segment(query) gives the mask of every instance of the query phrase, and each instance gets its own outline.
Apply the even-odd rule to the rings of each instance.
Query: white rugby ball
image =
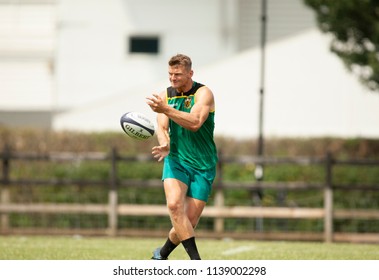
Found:
[[[140,140],[146,140],[153,136],[155,131],[154,125],[150,119],[144,115],[138,112],[128,112],[124,114],[123,114],[120,119],[120,123],[123,130],[126,134],[132,138]]]

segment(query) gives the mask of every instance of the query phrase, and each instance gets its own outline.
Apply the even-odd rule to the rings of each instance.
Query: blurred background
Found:
[[[259,94],[262,84],[262,19],[262,0],[161,1],[145,0],[98,0],[94,1],[78,0],[1,0],[0,5],[0,121],[1,125],[39,127],[58,130],[101,131],[119,131],[119,118],[124,112],[137,110],[155,117],[145,103],[145,97],[166,88],[168,84],[167,71],[167,60],[178,52],[188,54],[193,60],[195,74],[194,79],[207,85],[214,91],[217,103],[216,134],[244,138],[257,136],[259,117]],[[263,122],[265,135],[275,137],[317,137],[324,136],[377,138],[379,134],[379,94],[372,92],[360,82],[358,76],[347,70],[342,60],[329,50],[333,36],[329,33],[323,33],[318,27],[315,10],[302,0],[269,0],[266,6],[266,21]]]
[[[379,170],[379,57],[379,5],[378,1],[278,0],[159,0],[0,0],[0,142],[2,166],[0,215],[1,233],[98,234],[107,235],[128,234],[164,236],[169,226],[160,181],[161,165],[151,161],[148,155],[156,140],[138,142],[128,138],[121,130],[119,119],[127,111],[140,111],[155,120],[155,115],[145,103],[145,97],[163,90],[168,86],[167,63],[170,57],[178,53],[188,54],[193,60],[194,80],[206,84],[214,93],[216,101],[216,140],[220,153],[220,166],[210,206],[216,207],[202,221],[200,228],[226,237],[239,232],[239,238],[291,239],[357,241],[357,233],[364,234],[363,242],[379,242],[378,186]],[[295,233],[290,235],[260,234],[277,231]],[[260,212],[263,205],[269,212]],[[302,231],[311,232],[307,235],[297,233]],[[234,207],[246,207],[233,212]],[[141,193],[140,188],[150,189]]]

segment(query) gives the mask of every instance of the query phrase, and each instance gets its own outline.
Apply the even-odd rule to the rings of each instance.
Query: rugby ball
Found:
[[[120,119],[120,123],[123,130],[126,134],[132,138],[139,140],[146,140],[153,136],[155,131],[154,125],[150,119],[144,115],[138,112],[128,112],[124,114],[123,114]]]

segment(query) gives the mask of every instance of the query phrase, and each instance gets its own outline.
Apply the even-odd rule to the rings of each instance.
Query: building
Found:
[[[216,98],[216,134],[241,138],[256,137],[258,132],[258,107],[261,82],[261,58],[260,43],[261,21],[261,0],[196,0],[190,1],[160,0],[69,0],[53,1],[23,0],[13,4],[0,4],[0,11],[9,11],[9,7],[44,7],[49,10],[50,42],[38,64],[45,78],[41,83],[47,90],[33,88],[25,85],[23,95],[36,97],[29,101],[14,98],[7,102],[7,106],[0,105],[0,120],[5,109],[19,112],[32,108],[51,114],[51,127],[56,130],[102,131],[106,130],[121,131],[118,118],[127,111],[140,111],[155,119],[145,102],[145,97],[155,92],[163,90],[168,84],[166,68],[168,58],[177,53],[185,53],[193,58],[195,74],[194,79],[206,84],[213,90]],[[326,136],[349,137],[379,137],[379,94],[370,92],[364,88],[352,74],[347,72],[340,60],[329,51],[329,38],[317,30],[314,12],[306,7],[301,0],[268,0],[268,14],[265,74],[264,83],[264,134],[269,137],[315,137]],[[5,65],[11,58],[3,51],[0,68],[7,72]],[[24,72],[30,60],[22,60]],[[0,98],[5,94],[0,83]],[[14,90],[18,87],[14,85],[7,88]],[[33,69],[33,75],[39,73]]]
[[[54,101],[54,67],[56,8],[55,0],[22,0],[20,1],[0,1],[0,121],[0,125],[21,126],[35,126],[49,129],[52,125],[52,113]]]

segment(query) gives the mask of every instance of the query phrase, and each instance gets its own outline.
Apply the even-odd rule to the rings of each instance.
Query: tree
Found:
[[[347,68],[358,76],[363,83],[370,89],[375,91],[379,91],[379,0],[304,0],[305,4],[315,10],[317,17],[317,22],[321,31],[332,35],[331,47],[331,51],[337,54],[343,61]]]

